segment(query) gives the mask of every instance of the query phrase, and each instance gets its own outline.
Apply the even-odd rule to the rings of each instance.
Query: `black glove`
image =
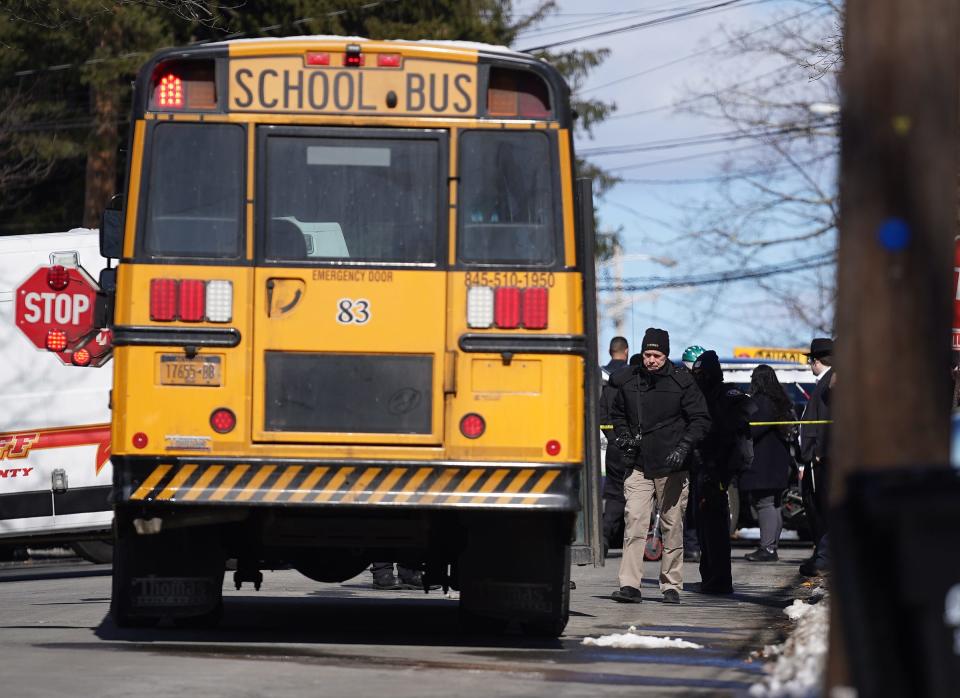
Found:
[[[616,436],[616,445],[627,458],[631,460],[635,459],[639,451],[641,438],[639,435],[635,436],[622,434]]]
[[[672,470],[679,470],[685,462],[691,450],[691,446],[689,442],[685,441],[680,441],[674,449],[667,456],[664,464]]]

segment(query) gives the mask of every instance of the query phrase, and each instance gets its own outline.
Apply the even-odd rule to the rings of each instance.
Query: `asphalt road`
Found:
[[[265,572],[264,589],[235,591],[227,574],[224,623],[215,631],[162,628],[148,631],[116,629],[109,618],[110,567],[76,561],[4,565],[0,570],[0,695],[9,697],[60,696],[136,697],[357,696],[566,696],[691,694],[742,695],[762,674],[762,662],[752,660],[751,652],[782,638],[788,623],[780,610],[804,592],[795,571],[807,548],[781,550],[781,563],[734,562],[736,593],[731,598],[696,594],[696,565],[685,565],[686,589],[680,607],[662,604],[654,582],[656,563],[649,563],[642,605],[620,605],[607,598],[616,586],[617,558],[609,559],[606,568],[574,567],[572,577],[578,586],[571,594],[571,619],[564,637],[554,642],[533,641],[518,637],[475,637],[460,633],[456,600],[439,593],[373,591],[368,572],[344,584],[318,584],[292,571]],[[641,634],[681,638],[703,645],[703,649],[613,649],[582,645],[583,637],[625,632],[633,624]],[[734,548],[736,558],[750,548]]]

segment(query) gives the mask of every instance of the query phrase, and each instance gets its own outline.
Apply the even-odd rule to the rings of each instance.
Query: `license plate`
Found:
[[[222,382],[222,356],[200,356],[192,358],[174,354],[160,354],[158,359],[159,383],[165,385],[221,386]]]

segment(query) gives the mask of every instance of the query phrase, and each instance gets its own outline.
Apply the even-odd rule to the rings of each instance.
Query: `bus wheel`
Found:
[[[569,618],[570,519],[559,515],[502,516],[497,519],[478,517],[476,525],[470,525],[467,546],[458,563],[458,580],[461,592],[460,601],[461,621],[467,631],[493,634],[516,632],[531,636],[556,638],[562,633]]]
[[[213,527],[176,529],[152,535],[137,535],[130,519],[118,512],[116,516],[111,614],[117,627],[149,627],[168,617],[178,625],[193,627],[211,627],[219,623],[222,613],[222,587],[226,560]]]

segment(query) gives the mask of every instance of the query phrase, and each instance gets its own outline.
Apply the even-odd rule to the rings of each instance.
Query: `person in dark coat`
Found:
[[[821,423],[801,424],[800,437],[800,460],[805,466],[801,484],[804,507],[816,547],[814,555],[800,565],[800,573],[806,576],[816,576],[829,567],[828,546],[823,540],[827,533],[828,495],[830,425]],[[829,338],[815,338],[807,355],[811,370],[818,381],[804,410],[801,422],[826,422],[830,420],[830,407],[836,375],[832,368],[833,340]]]
[[[627,359],[629,352],[628,342],[624,337],[618,336],[610,340],[609,349],[610,361],[602,368],[603,386],[599,403],[600,428],[606,438],[606,444],[604,464],[605,475],[602,495],[603,501],[603,515],[602,520],[604,556],[609,548],[619,547],[623,536],[625,504],[624,489],[624,481],[626,469],[621,452],[616,443],[608,411],[618,388],[609,383],[615,373],[627,366]]]
[[[631,467],[625,481],[626,511],[626,533],[619,575],[620,588],[611,595],[615,601],[627,603],[640,603],[644,548],[655,500],[659,503],[664,546],[661,560],[660,587],[665,603],[679,603],[683,579],[683,517],[687,501],[689,457],[693,448],[709,431],[710,417],[703,396],[689,373],[679,371],[669,360],[669,334],[662,329],[650,328],[645,333],[641,350],[642,365],[630,369],[629,378],[621,384],[611,407],[611,418],[618,444]],[[628,369],[621,369],[613,379],[618,382],[621,373]]]
[[[754,455],[752,467],[739,477],[739,490],[757,510],[760,530],[760,545],[756,550],[743,556],[747,561],[756,562],[778,561],[778,544],[782,526],[782,495],[788,485],[793,459],[791,452],[791,443],[795,439],[796,429],[795,425],[761,425],[751,427]],[[786,422],[795,421],[796,417],[790,400],[780,383],[774,370],[769,365],[761,364],[754,369],[751,378],[750,394],[758,409],[752,418],[752,422]]]
[[[728,594],[733,592],[731,563],[730,522],[728,491],[731,480],[750,466],[752,461],[752,445],[749,423],[756,408],[751,398],[735,386],[724,382],[722,369],[715,351],[705,351],[694,363],[692,373],[706,400],[711,418],[710,431],[695,450],[694,465],[695,469],[694,484],[697,513],[696,519],[701,548],[700,569],[702,593]]]

